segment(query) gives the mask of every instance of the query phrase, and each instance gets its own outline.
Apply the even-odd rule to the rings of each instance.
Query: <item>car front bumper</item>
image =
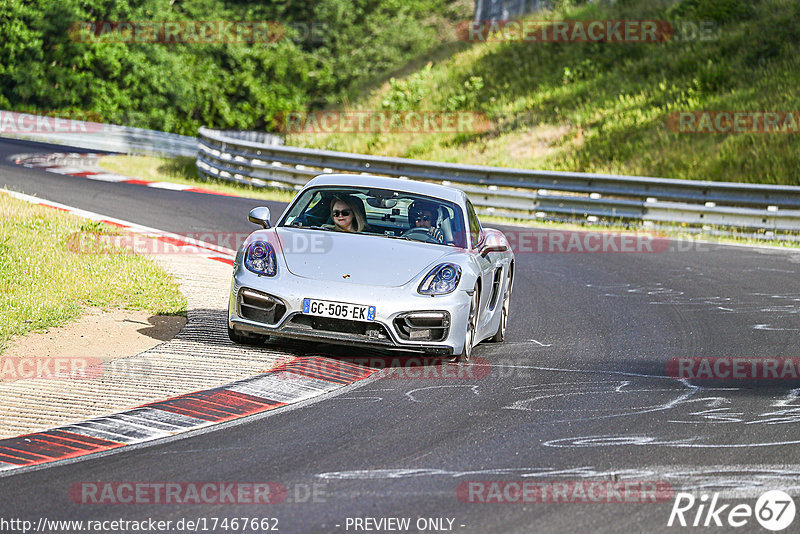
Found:
[[[463,350],[470,299],[468,292],[458,287],[452,294],[432,297],[418,294],[415,289],[419,281],[414,280],[405,285],[396,287],[368,286],[348,281],[337,282],[321,281],[298,277],[284,270],[274,277],[259,276],[237,265],[232,281],[228,312],[228,326],[243,332],[321,342],[406,351],[417,351],[439,355],[459,354]],[[302,314],[304,298],[371,306],[375,306],[375,321],[339,321]],[[418,318],[437,317],[446,317],[447,327],[445,332],[438,326],[436,341],[407,339],[409,335],[402,325],[419,324]],[[277,303],[279,312],[262,320],[255,319],[249,309],[243,312],[243,292],[249,296],[246,302],[253,302],[252,297],[266,294]]]

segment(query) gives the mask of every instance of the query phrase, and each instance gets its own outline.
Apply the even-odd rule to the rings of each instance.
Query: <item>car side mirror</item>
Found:
[[[248,220],[253,223],[261,225],[264,228],[270,228],[270,211],[268,207],[256,207],[249,211]]]
[[[509,244],[501,232],[490,230],[487,232],[482,232],[482,237],[478,247],[481,256],[486,257],[489,253],[496,252],[507,252],[509,249]]]

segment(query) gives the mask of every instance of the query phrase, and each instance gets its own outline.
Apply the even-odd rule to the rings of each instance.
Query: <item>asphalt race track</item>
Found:
[[[764,490],[777,489],[800,495],[800,413],[800,380],[691,380],[670,378],[667,368],[671,358],[798,357],[800,325],[800,252],[673,242],[667,251],[648,253],[518,253],[507,343],[476,346],[473,364],[460,376],[441,378],[442,368],[430,370],[429,376],[370,379],[303,406],[277,410],[211,431],[0,478],[0,517],[27,519],[140,520],[205,520],[206,532],[226,532],[223,528],[210,529],[213,518],[276,518],[279,532],[388,532],[395,523],[358,523],[352,518],[409,518],[412,532],[507,532],[668,532],[694,529],[667,526],[674,497],[655,503],[523,502],[471,502],[491,495],[481,489],[525,482],[566,483],[569,489],[588,481],[648,481],[668,486],[672,491],[719,496],[720,502],[753,506]],[[246,220],[249,208],[269,204],[275,218],[281,209],[277,203],[93,181],[15,166],[5,158],[16,153],[65,149],[4,139],[0,144],[0,186],[179,234],[207,231],[248,232],[256,227]],[[284,502],[267,504],[85,504],[74,498],[75,485],[84,482],[196,482],[277,483],[286,489]],[[351,349],[308,348],[309,353],[356,359],[376,356]],[[752,516],[743,531],[764,531]],[[697,505],[685,516],[694,522]],[[733,531],[729,525],[711,531]],[[182,532],[204,532],[200,526]]]

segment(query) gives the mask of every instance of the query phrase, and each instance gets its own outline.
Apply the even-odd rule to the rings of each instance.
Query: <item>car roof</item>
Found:
[[[466,200],[466,194],[458,189],[436,184],[406,179],[401,179],[370,175],[356,174],[322,174],[314,178],[305,185],[303,189],[314,186],[342,186],[380,188],[418,194],[444,200],[450,201],[463,206]]]

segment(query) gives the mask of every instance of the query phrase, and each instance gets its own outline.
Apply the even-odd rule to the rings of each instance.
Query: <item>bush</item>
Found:
[[[263,3],[254,0],[220,3],[209,0],[177,0],[168,3],[161,0],[61,0],[52,3],[29,0],[0,0],[0,107],[17,111],[64,111],[72,109],[97,112],[103,121],[193,135],[200,125],[225,129],[268,129],[276,115],[283,111],[301,111],[334,103],[441,42],[431,21],[431,13],[457,18],[465,16],[443,0],[321,0],[313,4]],[[103,42],[93,39],[75,39],[75,23],[89,21],[146,21],[205,20],[280,21],[287,30],[286,38],[274,43],[173,44]]]

